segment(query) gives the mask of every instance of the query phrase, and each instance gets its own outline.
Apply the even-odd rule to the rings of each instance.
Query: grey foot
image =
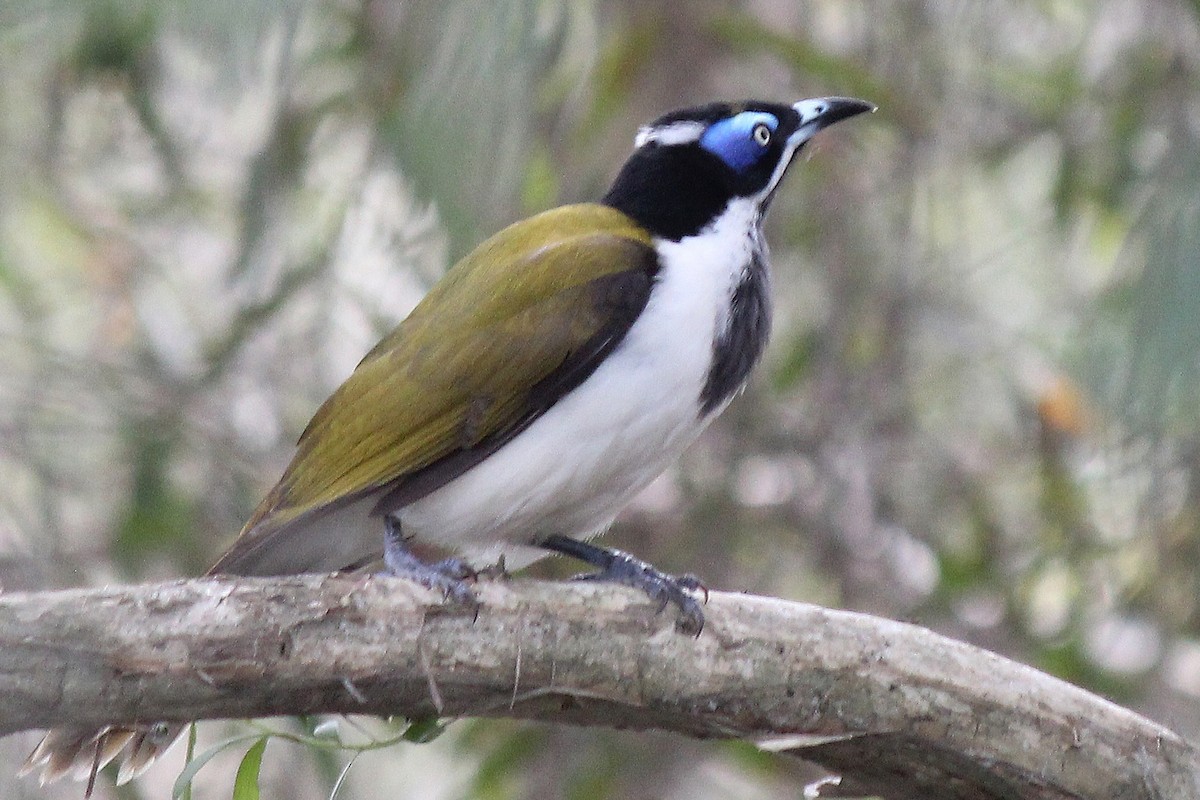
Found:
[[[478,601],[468,582],[476,578],[476,574],[462,559],[450,558],[431,564],[424,563],[408,549],[397,521],[388,516],[385,523],[384,556],[384,574],[413,580],[428,588],[441,592],[444,597],[460,604],[477,607]]]
[[[690,593],[701,592],[707,602],[707,589],[695,575],[672,576],[625,552],[600,547],[561,536],[551,536],[539,544],[544,548],[576,558],[598,568],[598,572],[575,576],[575,580],[616,582],[643,590],[652,600],[658,601],[660,611],[670,603],[680,611],[675,627],[681,632],[699,637],[704,625],[704,615],[699,601]]]

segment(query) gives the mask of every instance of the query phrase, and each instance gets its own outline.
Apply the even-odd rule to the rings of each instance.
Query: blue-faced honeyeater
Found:
[[[473,570],[498,562],[518,567],[552,551],[570,555],[599,569],[585,577],[620,581],[676,606],[679,628],[698,634],[703,623],[695,578],[669,576],[631,555],[591,544],[631,498],[672,463],[745,384],[766,343],[771,315],[767,250],[762,231],[764,213],[798,151],[821,129],[875,107],[859,100],[829,96],[788,105],[764,102],[721,103],[669,113],[638,131],[634,150],[601,202],[563,206],[515,223],[492,236],[450,269],[401,324],[370,351],[347,380],[324,402],[301,435],[294,458],[211,573],[267,575],[339,570],[383,559],[385,571],[436,588],[459,601],[471,602]],[[86,776],[128,746],[120,780],[137,774],[176,737],[178,725],[155,725],[52,731],[30,758],[29,767],[44,766],[44,779],[73,771]],[[456,556],[430,564],[413,552],[432,543]]]

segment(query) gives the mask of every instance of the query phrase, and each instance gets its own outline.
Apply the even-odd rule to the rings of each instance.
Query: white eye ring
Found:
[[[754,141],[759,145],[764,147],[768,145],[771,139],[771,130],[764,124],[760,123],[754,127],[752,134]]]

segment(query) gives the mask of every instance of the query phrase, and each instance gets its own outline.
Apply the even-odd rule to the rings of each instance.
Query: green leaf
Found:
[[[402,737],[405,741],[421,744],[430,742],[437,738],[445,731],[447,726],[439,722],[438,717],[430,717],[422,719],[414,720],[405,731]]]
[[[249,749],[243,758],[236,774],[233,791],[233,800],[259,800],[260,796],[258,782],[262,759],[268,737],[262,737]]]
[[[221,752],[232,746],[248,741],[264,738],[259,732],[250,734],[242,734],[222,741],[212,746],[195,758],[189,760],[184,769],[177,778],[172,789],[172,800],[180,800],[190,791],[193,778],[209,761]]]

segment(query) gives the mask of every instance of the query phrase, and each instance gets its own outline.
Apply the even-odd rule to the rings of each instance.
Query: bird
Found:
[[[668,574],[628,553],[593,543],[629,501],[668,467],[744,387],[768,340],[772,305],[764,217],[791,163],[815,134],[835,123],[876,109],[870,102],[846,97],[818,97],[789,104],[763,101],[721,102],[669,112],[638,130],[631,154],[599,202],[564,205],[504,227],[450,268],[402,322],[376,345],[316,412],[300,437],[291,463],[208,574],[258,576],[335,571],[382,562],[383,571],[442,592],[448,602],[473,603],[472,578],[490,565],[518,568],[550,552],[570,556],[596,569],[577,578],[625,583],[676,609],[678,630],[699,636],[704,623],[698,578]],[[43,783],[68,773],[94,782],[97,769],[127,749],[118,782],[140,775],[179,734],[178,723],[51,730],[27,760],[26,772],[41,767]],[[420,554],[430,544],[453,555],[432,563]]]

